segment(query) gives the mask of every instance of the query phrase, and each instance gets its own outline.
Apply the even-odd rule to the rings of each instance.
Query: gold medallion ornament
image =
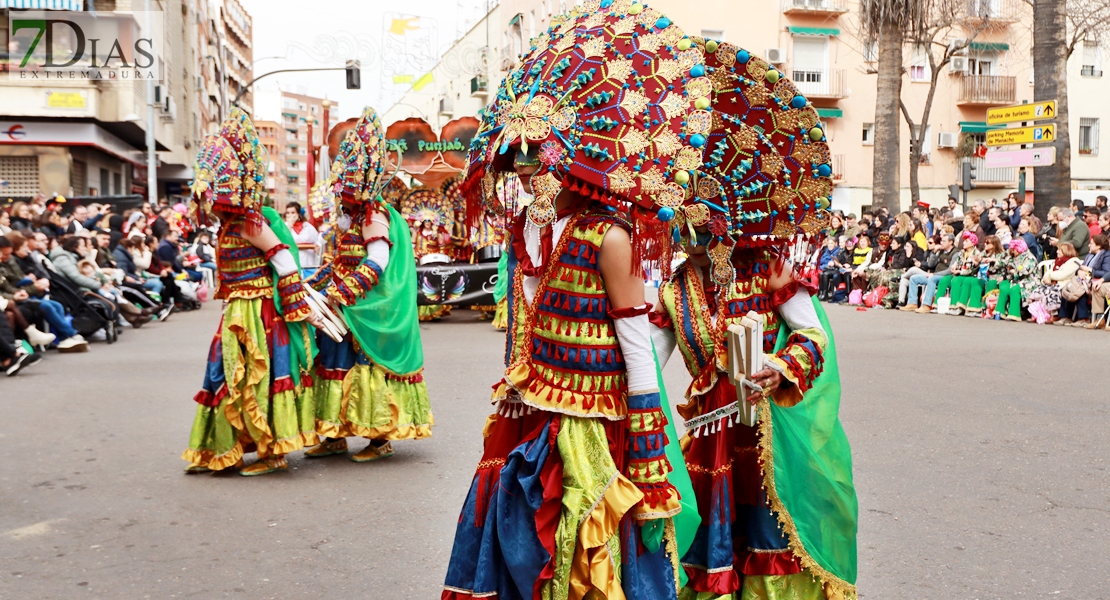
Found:
[[[728,244],[723,241],[718,241],[709,247],[708,253],[711,260],[712,268],[711,277],[713,281],[719,285],[727,285],[732,282],[735,277],[735,270],[731,263],[733,246]]]

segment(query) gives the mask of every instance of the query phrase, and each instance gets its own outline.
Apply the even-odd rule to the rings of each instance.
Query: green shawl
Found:
[[[820,302],[813,298],[816,312],[828,337],[822,373],[806,393],[802,402],[788,409],[769,401],[761,404],[760,449],[765,470],[764,485],[772,506],[789,537],[791,546],[803,565],[827,584],[854,596],[857,571],[857,543],[858,505],[853,482],[850,446],[838,417],[841,390],[835,344],[828,318]],[[779,331],[776,352],[785,345],[789,332],[784,325]]]
[[[289,322],[287,326],[290,338],[289,350],[290,356],[291,377],[295,386],[299,387],[302,372],[310,372],[317,352],[314,333],[306,322]],[[269,207],[262,207],[262,213],[270,227],[281,243],[287,245],[299,269],[300,269],[298,248],[292,234],[278,212]],[[279,314],[283,314],[277,283],[279,277],[275,270],[274,275],[274,304]]]
[[[362,352],[379,365],[398,375],[409,375],[423,368],[423,355],[416,304],[417,290],[415,263],[410,234],[406,221],[392,206],[380,202],[379,207],[389,210],[389,238],[392,245],[388,263],[374,288],[352,306],[343,309],[343,315]]]
[[[498,263],[498,278],[495,285],[493,294],[494,302],[499,303],[507,296],[508,280],[507,266],[508,262],[508,250],[502,253]]]

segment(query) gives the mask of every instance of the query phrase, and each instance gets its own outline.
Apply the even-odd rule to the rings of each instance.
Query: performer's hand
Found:
[[[776,389],[782,384],[783,380],[782,374],[773,369],[766,368],[754,374],[751,379],[753,383],[762,387],[765,392]],[[751,392],[748,397],[748,402],[754,404],[758,402],[763,397],[763,393],[757,392]]]
[[[320,329],[324,329],[324,317],[317,311],[313,310],[310,314],[307,320],[312,326]]]

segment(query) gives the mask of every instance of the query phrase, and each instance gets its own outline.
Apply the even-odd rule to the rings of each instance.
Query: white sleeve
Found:
[[[657,361],[660,368],[664,367],[668,362],[676,346],[676,338],[673,330],[661,328],[653,324],[650,324],[651,337],[654,348]]]
[[[778,307],[778,312],[792,331],[807,329],[816,329],[825,333],[813,305],[809,291],[800,286],[796,293],[788,300]]]
[[[628,376],[628,395],[658,392],[655,358],[652,348],[649,317],[645,313],[631,317],[613,319],[618,340],[623,354]]]
[[[366,246],[367,250],[367,258],[375,263],[384,271],[388,264],[390,252],[390,246],[388,242],[382,239],[378,239],[371,242]]]
[[[270,262],[277,272],[279,276],[284,276],[297,271],[297,264],[289,249],[285,248],[277,252],[271,257]]]

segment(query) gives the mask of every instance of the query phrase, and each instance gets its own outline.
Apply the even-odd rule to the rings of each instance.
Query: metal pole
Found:
[[[154,80],[148,77],[146,83],[148,115],[145,136],[147,151],[147,176],[148,200],[153,204],[157,204],[158,197],[157,180],[157,164],[155,130],[155,107],[154,103],[155,87]],[[151,15],[151,0],[145,0],[145,26],[147,35],[151,34],[152,30]]]
[[[231,103],[237,105],[240,99],[254,83],[263,78],[277,73],[296,72],[331,71],[342,70],[346,70],[346,67],[340,67],[336,68],[310,68],[284,69],[270,72],[256,77],[242,87]]]

